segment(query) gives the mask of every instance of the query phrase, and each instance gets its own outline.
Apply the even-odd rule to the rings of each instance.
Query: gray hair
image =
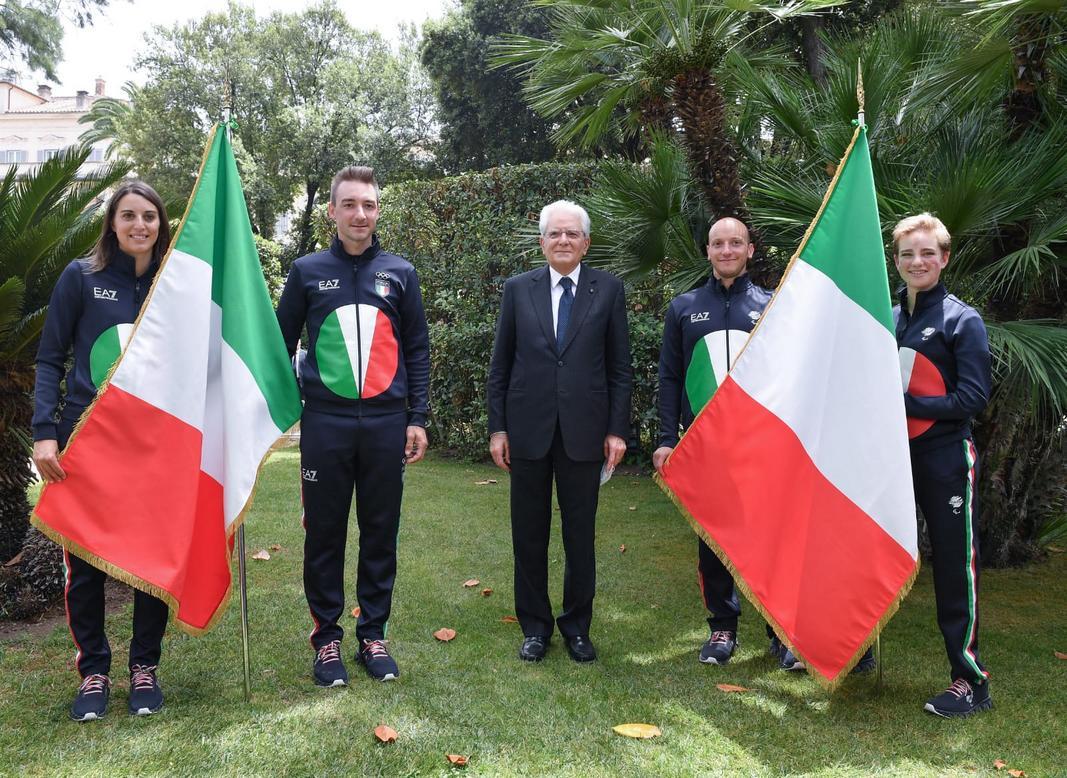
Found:
[[[564,211],[576,215],[580,218],[584,235],[588,238],[590,236],[591,224],[590,218],[587,212],[583,207],[572,201],[562,199],[551,203],[543,207],[540,213],[539,222],[539,231],[542,237],[546,234],[548,222],[551,216],[557,211]]]

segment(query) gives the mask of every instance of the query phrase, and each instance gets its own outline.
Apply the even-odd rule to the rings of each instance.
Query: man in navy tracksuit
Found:
[[[743,347],[771,297],[771,292],[754,284],[745,271],[754,251],[747,227],[737,219],[727,217],[715,222],[709,231],[707,254],[712,267],[712,274],[705,285],[676,297],[671,303],[666,315],[659,367],[659,446],[653,455],[653,463],[658,471],[679,441],[680,429],[686,429],[710,398]],[[698,579],[706,607],[710,613],[708,620],[712,635],[700,649],[700,661],[707,664],[725,664],[734,653],[740,604],[731,574],[702,539],[698,539]],[[797,663],[793,657],[790,668]]]
[[[299,258],[291,268],[277,310],[278,319],[290,355],[294,355],[302,329],[306,324],[309,340],[301,375],[305,404],[301,422],[301,470],[305,528],[304,587],[315,626],[310,639],[316,654],[312,675],[319,686],[344,686],[349,679],[339,651],[343,632],[338,622],[344,610],[343,572],[349,510],[355,488],[359,548],[356,591],[360,609],[356,630],[359,645],[356,658],[376,680],[392,680],[400,674],[385,645],[385,630],[392,603],[404,466],[422,459],[426,449],[429,373],[429,339],[417,274],[408,261],[382,250],[374,232],[379,212],[379,192],[372,168],[350,166],[339,172],[332,182],[329,215],[338,228],[330,249]]]
[[[938,621],[951,667],[952,685],[924,705],[927,711],[945,717],[965,716],[991,707],[987,672],[978,658],[978,580],[979,570],[977,481],[978,459],[971,432],[971,420],[987,406],[991,384],[991,361],[986,330],[978,312],[949,293],[940,282],[940,273],[948,263],[951,238],[943,222],[927,213],[902,220],[894,229],[895,263],[906,285],[894,313],[903,379],[915,494],[927,525],[933,552],[933,572]]]

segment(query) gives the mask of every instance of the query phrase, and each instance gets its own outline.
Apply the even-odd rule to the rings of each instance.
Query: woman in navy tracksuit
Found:
[[[991,389],[991,362],[986,330],[978,312],[947,292],[939,279],[950,255],[950,235],[942,222],[927,212],[900,221],[893,231],[896,266],[906,285],[894,312],[904,387],[915,494],[926,522],[933,550],[933,571],[938,620],[951,666],[952,685],[925,703],[925,710],[944,717],[961,717],[992,707],[987,674],[978,657],[978,578],[979,572],[977,479],[978,459],[971,432],[971,420],[986,407]]]
[[[64,269],[53,291],[38,350],[35,394],[33,461],[42,478],[50,484],[66,478],[59,456],[75,425],[123,348],[171,238],[165,207],[156,191],[141,181],[122,183],[109,201],[100,236],[90,257],[73,261]],[[65,552],[66,583],[65,593],[68,621],[77,651],[75,662],[82,681],[69,713],[78,722],[103,717],[109,700],[111,652],[104,630],[104,572]],[[129,653],[130,682],[129,713],[143,715],[158,712],[164,701],[156,675],[168,613],[166,603],[138,590],[134,601],[133,634]],[[62,407],[60,401],[61,386],[67,362],[72,355]]]

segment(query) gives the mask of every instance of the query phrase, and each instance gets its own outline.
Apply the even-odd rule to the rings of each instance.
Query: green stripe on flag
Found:
[[[225,341],[248,367],[267,403],[272,419],[280,430],[286,430],[299,418],[301,411],[299,394],[266,286],[253,236],[234,155],[225,129],[217,124],[202,166],[192,201],[173,248],[204,261],[213,267],[211,298],[222,310],[222,334]]]
[[[800,253],[800,258],[829,277],[840,290],[891,332],[893,328],[890,296],[884,247],[881,242],[881,231],[872,169],[865,128],[860,127],[830,194]]]
[[[701,411],[718,387],[706,337],[700,340],[695,344],[690,363],[686,371],[685,382],[685,390],[688,401],[694,415]]]

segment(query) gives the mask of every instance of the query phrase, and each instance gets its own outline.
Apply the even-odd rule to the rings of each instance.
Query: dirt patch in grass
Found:
[[[65,626],[66,621],[65,603],[60,599],[41,614],[31,619],[20,620],[0,621],[0,643],[10,643],[26,640],[34,640],[48,636],[56,626]],[[105,592],[106,610],[108,614],[120,609],[133,601],[134,590],[126,584],[109,578],[105,584]]]

